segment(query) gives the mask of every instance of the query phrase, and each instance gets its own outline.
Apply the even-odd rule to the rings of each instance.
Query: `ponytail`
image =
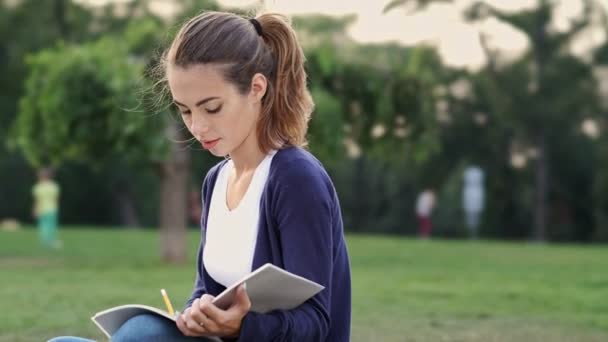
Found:
[[[305,58],[303,51],[291,26],[288,18],[281,14],[261,14],[255,19],[259,22],[261,29],[261,37],[269,50],[274,61],[274,67],[270,77],[267,92],[262,102],[262,112],[257,127],[257,134],[262,150],[277,148],[283,145],[307,146],[306,134],[311,113],[314,105],[306,84],[307,78],[304,66]]]

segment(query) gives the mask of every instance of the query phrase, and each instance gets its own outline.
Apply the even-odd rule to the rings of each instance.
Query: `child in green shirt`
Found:
[[[34,198],[34,205],[33,212],[38,221],[38,228],[41,241],[44,246],[54,248],[60,247],[60,242],[57,238],[57,228],[58,206],[60,190],[59,186],[52,178],[52,174],[49,169],[43,168],[38,171],[38,181],[34,186],[32,190],[32,194]]]

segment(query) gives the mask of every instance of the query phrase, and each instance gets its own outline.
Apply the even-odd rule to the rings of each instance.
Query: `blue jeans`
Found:
[[[211,342],[220,340],[202,337],[188,337],[183,335],[179,330],[175,324],[168,320],[151,314],[141,314],[130,319],[121,326],[111,338],[111,342],[137,342],[141,341],[158,342],[172,341],[181,342]],[[47,342],[96,342],[92,340],[69,336],[53,338]]]

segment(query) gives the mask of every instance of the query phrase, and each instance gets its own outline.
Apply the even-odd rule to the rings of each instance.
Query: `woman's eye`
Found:
[[[219,112],[221,110],[222,106],[219,106],[213,109],[207,109],[207,112],[211,114],[213,114]]]
[[[182,115],[187,115],[191,114],[191,111],[187,110],[185,111],[180,111]]]

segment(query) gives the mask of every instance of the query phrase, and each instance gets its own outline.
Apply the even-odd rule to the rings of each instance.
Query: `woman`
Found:
[[[138,316],[126,322],[111,339],[118,341],[150,341],[154,340],[203,341],[212,336],[241,341],[349,341],[351,300],[350,267],[344,238],[340,207],[333,184],[319,161],[303,148],[313,102],[306,87],[305,57],[287,18],[277,14],[263,14],[254,19],[246,19],[230,13],[207,12],[193,18],[182,27],[163,59],[163,68],[172,97],[188,130],[213,155],[226,158],[210,170],[204,180],[202,192],[204,205],[202,223],[205,237],[199,249],[196,281],[192,295],[176,324],[147,315]],[[248,311],[251,305],[245,289],[241,286],[234,304],[224,311],[211,304],[214,297],[238,279],[268,262],[321,284],[325,289],[293,310],[278,310],[265,314]]]

